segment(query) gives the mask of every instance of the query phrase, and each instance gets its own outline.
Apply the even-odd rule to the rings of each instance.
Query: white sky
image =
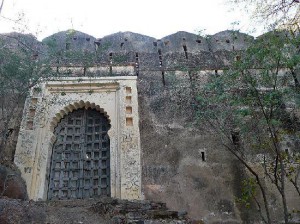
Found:
[[[233,6],[226,4],[226,0],[122,0],[87,0],[82,1],[78,0],[5,0],[0,19],[0,33],[16,31],[34,34],[40,40],[47,36],[57,32],[72,29],[78,30],[99,38],[120,31],[130,31],[158,38],[180,31],[184,31],[196,33],[200,30],[205,30],[205,34],[213,34],[228,29],[233,29],[232,23],[237,21],[241,24],[234,27],[239,29],[243,32],[249,33],[249,19],[246,13],[243,13],[239,10],[234,11],[230,10]],[[18,24],[5,18],[16,20],[20,19]],[[255,36],[261,33],[257,32],[251,34]]]

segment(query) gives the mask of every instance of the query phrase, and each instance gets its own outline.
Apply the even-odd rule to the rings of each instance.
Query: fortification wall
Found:
[[[179,32],[160,39],[160,40],[142,35],[128,32],[112,34],[99,39],[77,31],[61,32],[44,39],[42,43],[42,51],[50,55],[50,49],[59,53],[53,62],[53,66],[58,68],[59,76],[85,76],[92,75],[96,76],[129,75],[123,68],[134,65],[134,73],[137,77],[137,83],[139,110],[142,158],[142,190],[146,199],[156,200],[166,202],[169,208],[188,212],[191,217],[201,219],[209,223],[218,223],[222,222],[235,223],[250,223],[255,221],[257,217],[251,209],[247,210],[238,206],[235,202],[235,198],[240,195],[240,183],[246,174],[242,167],[238,164],[222,146],[219,138],[209,131],[207,124],[194,125],[195,112],[193,108],[193,100],[197,93],[195,92],[210,76],[221,73],[241,52],[247,48],[254,38],[248,35],[229,31],[224,31],[214,35],[206,37],[184,32]],[[84,64],[80,58],[85,55],[92,55],[90,64]],[[73,52],[75,56],[79,52],[84,53],[78,58],[69,58],[65,55]],[[276,213],[276,207],[280,202],[274,200],[274,213]]]

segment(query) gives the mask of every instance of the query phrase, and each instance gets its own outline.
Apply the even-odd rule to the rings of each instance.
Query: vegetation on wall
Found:
[[[300,138],[299,131],[300,82],[299,77],[300,65],[299,12],[298,1],[294,0],[286,1],[272,1],[272,5],[268,5],[269,1],[252,0],[245,3],[257,5],[262,4],[254,13],[261,18],[276,18],[273,24],[273,31],[261,37],[246,51],[236,56],[235,61],[223,74],[216,71],[202,88],[195,76],[187,67],[178,65],[178,70],[187,72],[190,85],[182,85],[182,80],[177,80],[174,74],[166,73],[166,81],[173,83],[173,91],[178,95],[170,94],[170,102],[175,102],[179,97],[180,101],[173,109],[174,114],[179,113],[181,105],[189,103],[196,108],[196,114],[198,119],[209,123],[221,137],[224,147],[230,151],[244,166],[248,170],[249,178],[243,180],[241,196],[237,201],[247,206],[255,206],[265,223],[273,223],[273,218],[271,212],[269,191],[265,182],[273,184],[281,197],[283,219],[287,224],[293,216],[293,212],[290,208],[286,198],[287,185],[292,185],[300,198],[300,155],[296,145]],[[84,68],[82,75],[91,75],[86,73],[87,69],[94,64],[101,51],[105,51],[110,47],[109,43],[101,45],[93,52],[72,49],[70,43],[74,37],[74,33],[71,29],[64,44],[66,48],[58,50],[58,42],[54,39],[50,39],[45,42],[47,53],[39,51],[37,41],[29,43],[25,36],[7,36],[8,40],[0,42],[0,158],[12,160],[11,150],[8,145],[12,135],[18,132],[14,125],[20,122],[22,111],[22,104],[30,88],[38,83],[41,77],[45,79],[58,75],[71,75],[71,71],[66,70],[65,74],[59,74],[59,66],[73,63]],[[121,64],[127,60],[126,56],[114,54],[107,61],[112,63]],[[150,90],[154,92],[158,86],[154,83]],[[14,46],[6,42],[12,41],[16,42]],[[53,65],[57,67],[56,71],[51,70]],[[246,1],[240,0],[235,0],[235,3]],[[274,31],[274,27],[281,29]],[[164,86],[167,86],[164,78]]]
[[[258,38],[253,45],[242,54],[237,56],[235,61],[230,68],[221,75],[215,74],[198,94],[197,101],[197,112],[198,118],[207,122],[219,133],[223,140],[223,144],[244,166],[251,177],[241,183],[245,189],[242,193],[242,197],[238,201],[249,206],[251,201],[255,205],[265,223],[273,223],[270,213],[270,204],[267,186],[263,182],[268,181],[273,184],[280,194],[284,220],[287,224],[295,211],[290,210],[286,198],[286,187],[288,183],[292,185],[300,197],[299,184],[300,180],[300,153],[296,143],[300,140],[299,119],[300,96],[299,87],[300,53],[299,48],[300,44],[299,31],[299,1],[261,1],[257,0],[250,3],[260,7],[255,10],[254,14],[260,18],[273,18],[272,26],[278,28]],[[233,1],[237,4],[245,1]]]
[[[15,124],[19,123],[22,116],[22,106],[30,88],[37,84],[40,78],[45,78],[54,75],[51,71],[49,63],[47,63],[47,59],[40,59],[38,56],[39,53],[37,49],[38,47],[37,42],[34,37],[27,35],[20,35],[13,34],[9,35],[2,35],[0,42],[0,104],[1,108],[0,115],[0,157],[3,161],[11,162],[12,156],[9,152],[14,150],[10,149],[10,147],[14,147],[14,143],[10,142],[12,136],[18,133],[18,128]]]
[[[78,47],[69,43],[77,38],[75,30],[69,30],[66,35],[65,39],[59,40],[54,37],[48,38],[42,43],[36,40],[35,36],[16,33],[6,34],[1,34],[0,39],[0,132],[0,162],[4,164],[12,162],[14,154],[15,142],[22,116],[23,106],[25,99],[28,95],[31,87],[35,86],[34,93],[42,90],[36,85],[41,81],[45,81],[51,78],[59,76],[84,76],[91,77],[99,75],[92,72],[88,69],[97,63],[97,57],[104,48],[92,49]],[[112,65],[126,62],[127,55],[115,55],[108,70],[102,72],[102,76],[114,76],[119,75],[112,72]],[[71,69],[75,66],[76,72]],[[93,92],[89,90],[90,95]],[[102,47],[108,46],[108,44]]]

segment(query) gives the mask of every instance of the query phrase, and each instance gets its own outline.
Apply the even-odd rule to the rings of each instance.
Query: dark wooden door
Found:
[[[91,198],[97,196],[110,196],[110,142],[107,132],[109,128],[109,124],[107,118],[98,111],[91,109],[79,109],[63,117],[54,132],[57,137],[53,147],[50,170],[48,193],[48,199],[61,199],[84,198]]]

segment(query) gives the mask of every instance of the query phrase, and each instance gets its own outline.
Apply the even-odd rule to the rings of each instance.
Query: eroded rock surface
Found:
[[[22,199],[24,200],[28,198],[27,196],[26,187],[24,180],[22,179],[19,171],[18,170],[0,165],[0,197],[5,196],[9,198],[18,199]]]
[[[179,224],[192,223],[193,221],[186,218],[186,212],[169,211],[164,203],[157,203],[149,201],[134,201],[120,200],[109,198],[82,200],[56,201],[52,201],[40,202],[15,200],[6,198],[2,198],[0,201],[0,223],[3,224],[30,223],[49,224],[61,224],[80,223],[95,224],[104,223],[113,224],[130,223],[151,224],[166,223]]]

